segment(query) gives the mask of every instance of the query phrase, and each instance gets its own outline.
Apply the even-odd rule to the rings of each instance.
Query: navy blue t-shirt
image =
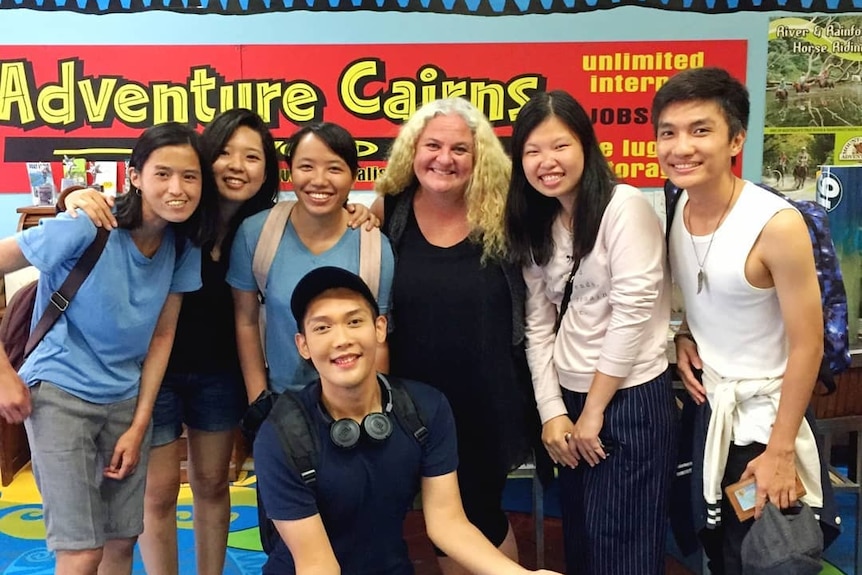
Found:
[[[439,476],[456,471],[458,462],[455,426],[449,404],[440,392],[424,384],[411,381],[402,381],[430,434],[422,446],[396,422],[392,435],[377,445],[364,439],[351,450],[340,449],[329,440],[329,424],[320,401],[319,381],[299,392],[299,398],[310,414],[320,439],[316,485],[308,487],[286,458],[274,427],[268,420],[263,424],[254,445],[255,465],[261,496],[268,515],[272,520],[295,520],[320,515],[342,572],[346,575],[369,575],[373,574],[408,575],[414,572],[402,534],[403,522],[419,490],[421,478]],[[292,557],[284,542],[279,540],[263,569],[264,574],[295,574]]]

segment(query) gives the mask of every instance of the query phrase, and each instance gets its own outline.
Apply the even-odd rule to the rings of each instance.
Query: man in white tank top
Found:
[[[802,499],[814,508],[822,508],[821,465],[813,433],[804,417],[815,384],[823,350],[823,324],[820,294],[808,231],[800,214],[787,201],[735,176],[731,169],[744,144],[750,106],[746,88],[722,69],[706,68],[682,72],[665,84],[657,94],[652,107],[659,163],[671,182],[683,189],[670,226],[669,251],[672,274],[684,297],[686,316],[676,338],[677,368],[688,393],[699,406],[708,401],[712,411],[703,452],[703,492],[707,510],[701,538],[713,573],[741,573],[740,543],[753,522],[740,523],[722,495],[723,486],[754,476],[756,483],[756,517],[760,516],[767,500],[784,509],[797,502],[796,479],[798,475],[809,493]]]

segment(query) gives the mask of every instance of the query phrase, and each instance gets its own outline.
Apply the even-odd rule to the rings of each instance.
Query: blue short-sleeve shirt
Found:
[[[19,373],[27,385],[48,381],[75,396],[93,403],[104,404],[130,399],[138,395],[142,364],[162,308],[169,293],[191,292],[200,288],[200,250],[188,243],[178,252],[173,231],[169,225],[157,252],[151,257],[144,256],[135,245],[129,230],[117,229],[111,231],[104,251],[67,309],[25,362]],[[96,227],[84,213],[73,219],[64,213],[15,235],[25,257],[40,273],[32,326],[36,323],[47,305],[51,293],[59,288],[77,261],[96,236]]]
[[[315,486],[307,486],[286,457],[274,426],[268,420],[262,425],[254,446],[255,464],[260,492],[268,517],[277,520],[296,520],[312,516],[319,513],[342,572],[357,575],[384,574],[406,575],[414,573],[402,532],[405,517],[419,491],[421,478],[444,475],[456,471],[458,462],[455,426],[450,406],[441,392],[427,385],[407,380],[400,380],[411,397],[422,420],[430,434],[422,445],[395,422],[392,435],[381,443],[374,443],[363,437],[354,448],[347,450],[335,446],[329,439],[330,418],[322,411],[319,382],[300,391],[299,398],[312,418],[320,444]],[[295,570],[291,554],[283,541],[279,541],[264,567],[264,574],[292,574]]]
[[[298,353],[294,339],[298,330],[290,308],[290,300],[296,285],[303,276],[312,270],[324,266],[340,267],[355,273],[359,273],[360,229],[348,229],[334,246],[320,254],[312,254],[299,238],[292,224],[288,222],[281,239],[267,278],[265,293],[267,325],[265,351],[269,369],[270,388],[279,392],[288,389],[300,389],[318,376],[315,371]],[[258,292],[252,265],[255,251],[268,210],[247,218],[241,225],[232,246],[227,282],[235,289]],[[381,266],[378,301],[381,314],[388,314],[394,268],[394,256],[388,239],[384,235],[381,245]]]

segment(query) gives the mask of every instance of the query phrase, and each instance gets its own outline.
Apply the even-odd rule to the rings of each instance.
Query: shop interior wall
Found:
[[[0,10],[0,45],[28,45],[209,44],[315,44],[521,42],[582,42],[723,39],[743,39],[748,42],[747,79],[752,101],[751,122],[743,163],[745,177],[758,181],[762,162],[762,120],[765,102],[765,70],[768,20],[785,12],[706,14],[669,11],[638,7],[622,7],[585,13],[486,17],[444,14],[412,14],[363,11],[322,13],[301,11],[237,16],[177,14],[157,11],[134,14],[85,15],[65,12],[42,12],[25,9]],[[0,194],[0,238],[14,233],[18,217],[14,209],[30,204],[30,194]],[[129,61],[129,70],[134,69],[135,62]]]

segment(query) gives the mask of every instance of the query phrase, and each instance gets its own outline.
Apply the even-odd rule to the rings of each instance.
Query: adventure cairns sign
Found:
[[[491,121],[504,141],[520,109],[536,91],[564,89],[576,96],[591,115],[601,141],[602,150],[620,178],[639,186],[660,186],[663,178],[657,163],[648,107],[657,89],[678,71],[704,66],[722,66],[744,81],[747,43],[738,40],[593,43],[231,46],[0,46],[0,192],[22,192],[30,189],[24,162],[57,162],[56,175],[64,157],[123,162],[142,129],[171,120],[201,127],[225,110],[241,106],[256,111],[272,130],[280,147],[298,125],[324,120],[341,124],[357,138],[362,164],[358,189],[368,189],[384,167],[388,146],[402,122],[425,102],[444,97],[468,97]]]

